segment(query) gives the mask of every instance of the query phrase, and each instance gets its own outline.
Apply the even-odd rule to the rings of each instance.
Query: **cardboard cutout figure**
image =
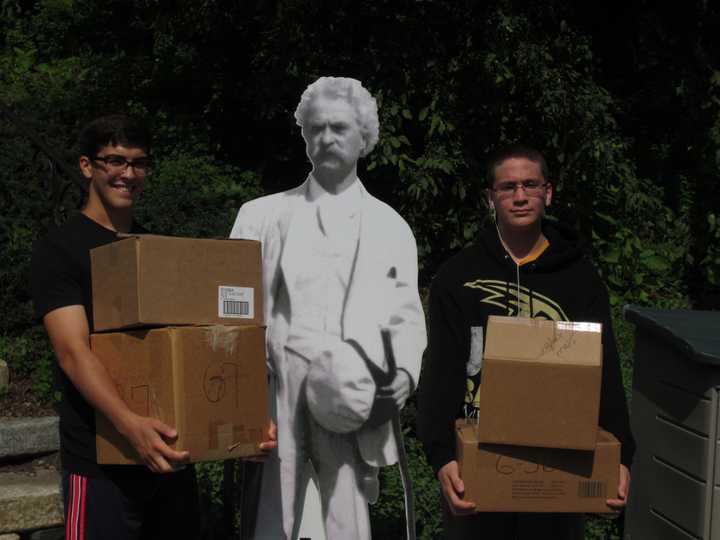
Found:
[[[347,78],[321,77],[306,89],[295,113],[313,169],[303,184],[293,189],[250,201],[241,207],[230,236],[262,241],[268,354],[275,421],[278,428],[278,448],[264,465],[255,539],[297,538],[311,463],[320,496],[325,534],[328,539],[370,539],[368,504],[378,498],[378,468],[397,462],[398,450],[384,403],[400,409],[416,386],[426,339],[425,322],[417,287],[417,255],[414,237],[406,222],[393,209],[368,193],[357,176],[357,160],[370,152],[378,140],[377,103],[359,81]],[[391,346],[397,368],[389,371],[386,351]]]

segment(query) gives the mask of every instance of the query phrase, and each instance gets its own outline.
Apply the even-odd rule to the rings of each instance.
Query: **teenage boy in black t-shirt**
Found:
[[[89,335],[93,330],[90,265],[89,250],[114,241],[119,233],[146,232],[133,221],[132,210],[152,166],[149,132],[137,121],[121,114],[97,119],[86,126],[80,137],[79,167],[88,184],[87,200],[83,210],[36,243],[31,266],[31,288],[36,314],[43,320],[58,361],[58,381],[63,397],[60,407],[61,456],[67,539],[103,539],[198,538],[197,488],[194,468],[181,466],[189,459],[188,453],[175,451],[168,444],[176,439],[177,431],[159,420],[134,414],[124,402],[105,368],[89,347]],[[94,410],[104,414],[136,449],[146,466],[100,466],[96,463]]]

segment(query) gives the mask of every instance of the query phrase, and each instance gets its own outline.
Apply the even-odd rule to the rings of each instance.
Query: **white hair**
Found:
[[[369,154],[378,142],[379,136],[379,124],[377,103],[368,90],[363,87],[360,81],[352,78],[340,77],[321,77],[306,88],[302,95],[294,115],[297,125],[302,128],[310,106],[317,97],[323,96],[335,99],[343,99],[355,109],[356,120],[365,144],[362,154],[363,157]]]

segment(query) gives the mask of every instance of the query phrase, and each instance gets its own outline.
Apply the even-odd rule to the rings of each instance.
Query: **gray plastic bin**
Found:
[[[720,452],[719,443],[720,397],[720,312],[652,309],[626,305],[625,318],[636,325],[631,423],[638,446],[632,469],[631,490],[626,519],[626,540],[663,540],[720,539]]]

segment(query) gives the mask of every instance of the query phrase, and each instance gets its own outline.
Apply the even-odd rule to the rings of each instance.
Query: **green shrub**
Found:
[[[427,540],[438,538],[442,530],[442,521],[439,486],[431,468],[427,462],[420,442],[408,433],[405,437],[405,446],[407,452],[415,502],[417,538]],[[402,484],[398,466],[381,468],[380,475],[380,493],[378,501],[370,507],[371,520],[374,538],[383,539],[405,538],[404,500]]]
[[[707,282],[716,287],[720,287],[720,214],[712,213],[707,215],[708,235],[708,242],[706,256],[701,260],[700,264]]]
[[[227,237],[229,233],[239,206],[244,202],[260,195],[261,191],[257,175],[249,171],[244,171],[234,166],[217,163],[210,156],[181,153],[172,153],[160,158],[157,169],[146,183],[146,187],[136,213],[137,220],[155,234],[196,237]]]
[[[610,519],[602,517],[591,516],[586,520],[585,536],[585,540],[621,540],[620,525],[620,519]]]
[[[195,464],[198,481],[202,532],[201,538],[208,540],[224,538],[223,531],[224,500],[222,495],[224,470],[223,461],[215,461]]]
[[[611,313],[615,337],[620,359],[620,365],[623,384],[628,400],[631,398],[633,372],[634,350],[634,325],[628,322],[624,319],[621,306],[612,306]]]
[[[0,336],[0,357],[7,362],[12,378],[26,379],[30,378],[33,382],[32,389],[37,399],[42,402],[47,402],[58,397],[54,391],[54,379],[55,359],[46,332],[42,326],[34,326],[19,336]]]

